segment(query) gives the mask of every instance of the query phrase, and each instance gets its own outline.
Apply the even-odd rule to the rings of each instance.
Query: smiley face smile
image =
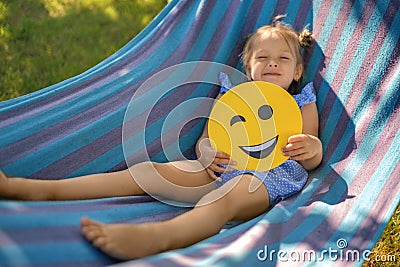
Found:
[[[278,135],[273,138],[263,143],[258,145],[248,146],[239,146],[242,150],[250,156],[254,158],[261,159],[267,157],[274,149],[277,143],[279,135]]]

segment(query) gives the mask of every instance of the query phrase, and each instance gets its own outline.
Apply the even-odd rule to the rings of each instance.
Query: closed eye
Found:
[[[230,122],[230,126],[231,126],[236,123],[239,122],[245,122],[246,120],[243,116],[239,115],[234,115],[236,116],[233,116]]]

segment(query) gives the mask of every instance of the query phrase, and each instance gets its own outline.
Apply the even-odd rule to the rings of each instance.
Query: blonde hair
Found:
[[[305,27],[302,31],[298,33],[289,25],[279,20],[285,16],[281,15],[275,17],[270,25],[263,26],[259,28],[253,33],[247,37],[243,50],[242,54],[241,54],[244,70],[248,73],[250,69],[250,60],[252,56],[254,45],[258,39],[262,36],[267,33],[275,33],[285,40],[292,51],[296,59],[296,65],[300,65],[304,71],[304,63],[302,55],[301,49],[311,46],[312,40],[312,33]],[[301,77],[296,81],[294,80],[288,89],[288,92],[292,94],[297,94],[301,83],[303,78],[303,71],[302,72]]]

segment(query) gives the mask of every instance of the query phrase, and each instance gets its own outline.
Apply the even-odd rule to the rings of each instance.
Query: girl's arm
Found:
[[[298,135],[291,136],[288,140],[288,144],[282,149],[284,155],[289,157],[294,160],[298,161],[306,170],[310,170],[314,169],[321,163],[322,159],[322,144],[318,137],[318,113],[317,108],[315,103],[311,103],[303,106],[302,110],[303,126],[303,133]]]

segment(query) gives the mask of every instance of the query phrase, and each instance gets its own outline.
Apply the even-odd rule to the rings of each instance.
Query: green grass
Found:
[[[42,0],[0,0],[0,101],[6,100],[32,92],[81,73],[107,57],[119,49],[148,24],[151,20],[166,5],[166,0]],[[371,262],[365,262],[363,267],[382,266],[398,266],[400,261],[400,208],[398,207],[381,238],[376,245],[370,258]],[[386,256],[395,255],[396,262],[375,262],[376,255]]]
[[[81,73],[104,59],[119,49],[147,25],[152,19],[166,4],[167,0],[27,0],[16,0],[8,1],[0,0],[0,101],[20,96],[32,92]]]
[[[377,267],[381,266],[388,267],[398,267],[400,262],[400,205],[398,205],[397,208],[388,224],[385,229],[380,239],[376,244],[369,258],[371,260],[364,262],[363,267]]]

